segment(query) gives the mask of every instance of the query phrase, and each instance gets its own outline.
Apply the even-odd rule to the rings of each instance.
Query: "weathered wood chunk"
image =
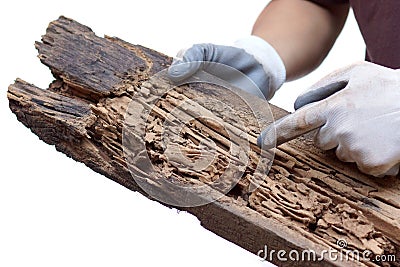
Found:
[[[61,17],[50,24],[41,42],[36,43],[40,60],[50,68],[55,78],[46,91],[19,79],[7,89],[10,108],[21,122],[45,142],[55,146],[59,151],[132,190],[138,191],[150,198],[189,212],[198,217],[204,227],[256,254],[266,247],[271,250],[285,250],[288,261],[279,261],[276,256],[265,258],[281,266],[305,265],[303,261],[293,261],[287,257],[291,249],[300,253],[305,250],[315,251],[320,260],[306,262],[312,266],[343,266],[400,265],[400,179],[393,177],[378,179],[361,174],[354,165],[339,162],[331,151],[324,152],[314,147],[308,137],[301,137],[275,148],[273,163],[271,151],[263,153],[256,145],[256,138],[261,129],[272,122],[272,117],[264,116],[267,104],[258,98],[246,95],[234,88],[230,90],[222,86],[205,83],[194,83],[175,86],[159,73],[171,64],[171,58],[145,47],[130,44],[117,38],[99,38],[87,27],[65,17]],[[363,259],[357,260],[354,251],[361,254],[366,251],[371,259],[377,255],[395,255],[398,260],[384,263]],[[351,255],[349,260],[335,260],[322,252],[335,249],[342,255]],[[288,112],[270,105],[274,119],[284,116]]]

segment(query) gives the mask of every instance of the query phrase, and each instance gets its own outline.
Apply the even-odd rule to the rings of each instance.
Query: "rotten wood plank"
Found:
[[[230,91],[220,86],[198,83],[174,87],[167,81],[153,76],[170,65],[171,58],[139,45],[133,45],[117,38],[96,36],[89,28],[65,17],[61,17],[50,24],[41,42],[36,43],[40,60],[52,70],[55,80],[46,91],[19,79],[7,89],[10,107],[20,121],[48,144],[54,145],[59,151],[132,190],[138,191],[152,199],[166,198],[168,206],[190,196],[191,201],[208,201],[206,205],[178,207],[197,216],[204,227],[254,253],[263,249],[266,244],[270,250],[314,250],[320,256],[323,250],[336,249],[343,253],[370,250],[372,255],[397,254],[397,261],[390,264],[400,266],[400,180],[396,177],[378,179],[361,174],[354,165],[339,162],[331,151],[324,152],[314,147],[309,136],[299,138],[278,147],[269,173],[265,175],[265,168],[270,162],[255,145],[255,139],[260,130],[271,122],[271,118],[263,118],[253,114],[237,95],[239,91]],[[360,261],[335,261],[324,255],[324,266],[376,266],[376,262]],[[163,142],[165,122],[170,122],[169,127],[179,130],[179,134],[169,136],[172,150],[165,150]],[[189,161],[208,159],[211,154],[212,158],[207,168],[195,171],[187,167]],[[266,103],[254,97],[244,95],[252,104],[254,110],[262,109]],[[279,261],[273,256],[273,262],[281,266],[303,265],[305,262]],[[271,105],[273,116],[278,118],[288,113]],[[347,245],[343,250],[337,245],[337,240],[345,240]],[[238,182],[233,188],[229,188],[231,178],[237,178]],[[256,180],[261,185],[253,191],[250,185]],[[181,185],[190,185],[187,190],[174,190]],[[176,157],[177,152],[185,154],[186,159]],[[309,265],[320,265],[318,261],[309,261]]]

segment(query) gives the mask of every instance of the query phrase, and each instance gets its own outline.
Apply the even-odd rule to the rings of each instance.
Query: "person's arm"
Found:
[[[320,6],[312,2],[301,0],[274,0],[268,5],[261,14],[254,26],[252,35],[240,39],[230,46],[225,46],[208,43],[196,44],[179,54],[168,70],[169,77],[176,82],[182,82],[200,70],[204,70],[251,94],[270,100],[285,81],[292,80],[308,73],[319,65],[332,47],[345,22],[349,8],[349,4],[338,4],[330,6]],[[243,74],[240,79],[236,73],[230,73],[229,68],[236,70]],[[228,65],[228,69],[223,67]]]
[[[323,60],[330,50],[343,27],[349,10],[349,5],[345,4],[326,6],[321,6],[311,1],[297,0],[272,0],[259,16],[253,28],[252,34],[262,38],[270,44],[279,54],[286,68],[286,81],[293,80],[307,74],[316,68]]]

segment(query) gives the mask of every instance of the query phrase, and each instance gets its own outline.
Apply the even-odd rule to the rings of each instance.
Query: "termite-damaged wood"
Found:
[[[353,165],[339,162],[331,152],[323,152],[315,148],[308,137],[302,137],[277,147],[270,172],[266,175],[255,166],[267,165],[254,143],[260,129],[272,122],[267,119],[255,118],[244,105],[236,100],[222,87],[201,83],[179,86],[172,90],[165,80],[154,81],[150,77],[169,66],[172,59],[153,50],[137,45],[133,45],[116,38],[101,38],[96,36],[91,29],[65,17],[61,17],[50,24],[41,42],[36,43],[40,60],[50,68],[56,79],[46,91],[19,79],[9,87],[8,92],[10,107],[20,121],[48,144],[55,145],[58,150],[128,188],[142,193],[151,198],[155,197],[138,185],[131,172],[143,183],[153,190],[169,194],[172,200],[185,197],[159,182],[164,178],[175,184],[210,185],[213,189],[210,194],[218,194],[221,183],[212,184],[223,174],[230,162],[236,162],[231,175],[242,174],[238,184],[227,194],[213,202],[197,207],[177,207],[197,216],[204,227],[256,254],[267,245],[269,250],[315,250],[319,256],[323,250],[336,249],[342,252],[370,250],[373,255],[392,254],[397,256],[397,262],[383,263],[364,261],[343,261],[330,259],[326,253],[323,258],[324,266],[372,266],[388,264],[395,266],[400,266],[400,180],[396,177],[377,179],[359,173]],[[214,161],[208,167],[198,171],[191,170],[182,165],[179,158],[165,156],[161,140],[163,125],[169,115],[172,120],[189,122],[173,140],[177,148],[189,159],[195,160],[205,156],[200,150],[201,140],[211,140],[214,145]],[[155,98],[157,102],[148,117],[138,116],[131,123],[128,133],[132,144],[131,159],[126,159],[123,146],[123,131],[126,121],[124,116],[129,106],[134,103],[135,110],[146,110]],[[303,262],[279,261],[275,255],[271,260],[281,266],[303,265]],[[272,105],[273,115],[278,118],[288,113]],[[255,108],[265,105],[261,100],[248,96]],[[240,141],[244,136],[249,140],[249,151],[244,151]],[[249,186],[255,179],[262,184],[253,192]],[[152,170],[141,161],[145,157],[149,157],[153,166]],[[348,244],[342,251],[337,244],[337,240],[345,240]],[[236,138],[234,143],[225,129],[231,129]],[[214,114],[219,120],[206,120],[207,114]],[[243,165],[243,150],[249,162]],[[309,261],[309,265],[321,265],[319,261]],[[130,171],[126,161],[134,163]],[[190,103],[182,109],[182,102]],[[233,113],[221,103],[235,110]]]

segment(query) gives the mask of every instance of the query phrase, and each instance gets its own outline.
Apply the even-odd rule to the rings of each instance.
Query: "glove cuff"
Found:
[[[283,62],[281,58],[275,49],[267,42],[261,38],[253,35],[237,40],[234,44],[235,47],[241,48],[254,57],[262,66],[265,72],[271,77],[270,84],[270,94],[267,99],[271,99],[274,94],[282,85],[286,79],[286,70]]]

